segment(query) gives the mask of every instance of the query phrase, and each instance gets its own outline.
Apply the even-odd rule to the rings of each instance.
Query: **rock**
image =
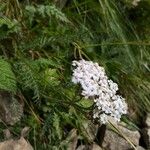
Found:
[[[124,150],[133,149],[133,147],[129,142],[119,135],[113,131],[108,129],[106,129],[106,131],[103,143],[102,142],[102,147],[108,150]],[[119,126],[117,126],[115,125],[117,129],[119,129],[120,132],[127,138],[135,145],[139,145],[140,133],[137,131],[132,131],[122,126],[117,125]]]
[[[91,147],[91,150],[102,150],[102,148],[98,145],[94,143]]]
[[[30,128],[28,127],[24,127],[21,132],[21,136],[24,137],[26,137],[28,135]]]
[[[15,140],[11,139],[3,142],[0,142],[0,150],[33,150],[33,149],[29,142],[27,142],[22,136],[19,140]]]
[[[69,134],[65,141],[64,142],[68,143],[68,145],[67,150],[75,150],[77,146],[77,142],[78,138],[77,131],[76,129],[72,129],[69,133]]]
[[[149,127],[150,129],[150,113],[148,113],[146,119],[145,118],[145,123],[146,127]]]
[[[137,146],[136,149],[139,150],[146,150],[142,147],[140,146]]]
[[[75,150],[87,150],[87,147],[85,145],[82,145],[78,146],[79,147]]]
[[[150,128],[144,128],[142,131],[142,135],[143,141],[147,149],[150,149]]]
[[[75,150],[102,150],[102,148],[98,145],[95,143],[91,144],[93,145],[81,145]]]
[[[125,138],[126,137],[135,145],[139,145],[140,134],[136,129],[135,131],[131,130],[128,129],[122,126],[118,126],[118,128],[122,133],[124,136],[125,134]]]
[[[5,140],[6,139],[10,139],[12,136],[12,135],[9,130],[10,129],[4,129],[3,132]]]
[[[15,99],[13,95],[11,93],[3,91],[0,91],[0,120],[1,120],[7,124],[13,125],[14,124],[18,121],[19,121],[23,113],[23,104],[19,103],[17,99]]]
[[[104,140],[102,144],[102,147],[108,150],[125,150],[130,149],[132,148],[130,144],[128,144],[128,142],[121,137],[117,135],[119,134],[117,134],[112,131],[107,130],[105,134]]]
[[[54,3],[61,9],[66,5],[67,1],[68,0],[54,0]]]
[[[33,150],[33,149],[29,142],[26,141],[23,136],[24,136],[27,135],[28,130],[29,132],[29,127],[24,127],[26,128],[22,129],[21,135],[23,135],[20,137],[21,138],[17,140],[16,138],[16,140],[10,137],[12,136],[9,130],[8,129],[4,130],[4,134],[5,138],[8,138],[8,140],[3,141],[5,142],[0,142],[0,150]]]
[[[97,126],[95,125],[90,121],[83,121],[81,129],[82,131],[83,136],[86,137],[86,138],[89,142],[93,142],[97,133],[98,129],[98,124]]]

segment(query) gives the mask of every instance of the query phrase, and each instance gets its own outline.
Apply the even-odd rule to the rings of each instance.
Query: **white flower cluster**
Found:
[[[108,80],[108,78],[105,72],[104,68],[99,66],[98,63],[94,63],[91,61],[86,61],[82,59],[83,60],[77,61],[73,61],[73,63],[72,64],[75,69],[73,71],[72,82],[76,84],[78,84],[79,83],[82,87],[82,92],[81,94],[86,98],[94,99],[95,104],[96,108],[94,109],[93,118],[98,118],[103,124],[107,123],[111,118],[112,121],[112,119],[116,121],[120,121],[121,115],[127,113],[127,105],[125,101],[125,99],[115,93],[118,91],[118,85],[111,80]]]

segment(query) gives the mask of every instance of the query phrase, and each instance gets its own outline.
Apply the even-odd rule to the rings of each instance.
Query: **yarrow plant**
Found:
[[[122,115],[127,113],[127,105],[124,98],[123,98],[119,95],[117,95],[118,87],[118,85],[111,80],[109,80],[105,72],[105,69],[102,67],[97,64],[99,63],[95,63],[91,61],[87,61],[82,59],[82,60],[72,62],[72,66],[74,67],[72,79],[72,82],[76,84],[80,84],[82,87],[82,93],[81,93],[86,99],[88,98],[94,101],[95,108],[93,111],[93,118],[97,118],[101,121],[100,122],[104,124],[111,120],[118,122],[119,122]]]

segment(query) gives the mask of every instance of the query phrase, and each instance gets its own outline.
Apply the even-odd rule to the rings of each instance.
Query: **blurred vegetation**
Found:
[[[82,58],[94,61],[105,67],[107,73],[110,78],[119,84],[120,92],[127,100],[129,107],[129,115],[122,119],[125,121],[132,124],[140,125],[140,120],[146,113],[150,111],[150,97],[149,93],[150,89],[150,26],[150,4],[149,0],[141,0],[136,7],[132,5],[132,0],[121,1],[113,0],[99,0],[95,1],[87,0],[58,1],[46,0],[0,0],[0,71],[1,75],[0,82],[0,89],[6,91],[13,93],[23,101],[25,105],[24,110],[24,115],[21,120],[13,126],[7,126],[17,136],[20,132],[21,128],[28,125],[31,129],[28,138],[35,150],[48,149],[66,149],[69,143],[68,135],[72,128],[76,128],[78,132],[78,138],[85,143],[90,143],[88,136],[84,130],[84,125],[86,121],[92,121],[91,117],[92,103],[84,101],[79,93],[79,88],[71,83],[71,76],[72,70],[71,66],[72,60]],[[6,127],[6,124],[1,123],[0,128],[0,132]]]

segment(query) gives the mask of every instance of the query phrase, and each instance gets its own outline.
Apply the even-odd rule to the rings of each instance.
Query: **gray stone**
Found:
[[[17,99],[15,99],[13,95],[8,92],[2,91],[0,91],[0,121],[2,121],[6,123],[7,124],[13,125],[14,124],[18,121],[19,121],[23,113],[23,103],[19,103]]]
[[[18,140],[11,139],[3,142],[0,142],[0,150],[33,150],[33,149],[29,142],[28,142],[22,137]]]
[[[98,145],[95,143],[91,144],[93,145],[81,145],[75,150],[102,150],[102,148]]]
[[[102,150],[102,148],[98,145],[94,143],[91,147],[91,150]]]
[[[68,0],[54,0],[54,3],[61,9],[66,5],[67,1]]]
[[[139,150],[146,150],[142,147],[140,146],[137,146],[136,149]]]
[[[77,134],[77,129],[72,129],[69,133],[67,138],[64,142],[68,143],[68,145],[67,150],[75,150],[77,146],[78,135]]]
[[[150,113],[148,113],[145,121],[145,125],[148,127],[150,127]]]
[[[13,136],[12,135],[9,130],[10,129],[5,129],[3,130],[4,138],[8,140],[9,139]]]
[[[79,147],[75,150],[87,150],[86,145],[82,145],[78,146]]]
[[[106,129],[106,131],[103,143],[102,142],[102,147],[108,150],[124,150],[133,149],[133,146],[126,140],[121,136],[113,131],[108,129]],[[140,135],[138,131],[132,131],[122,126],[117,125],[119,126],[116,127],[124,136],[125,137],[131,142],[134,144],[132,145],[138,146],[139,144]]]
[[[118,126],[118,128],[124,136],[128,138],[134,145],[139,145],[140,134],[139,131],[135,130],[134,131],[132,130],[127,129],[127,128],[122,126]]]
[[[83,121],[81,129],[82,130],[82,134],[83,134],[85,138],[86,136],[86,138],[89,142],[93,142],[97,133],[98,129],[98,124],[97,126],[95,125],[90,121]]]

